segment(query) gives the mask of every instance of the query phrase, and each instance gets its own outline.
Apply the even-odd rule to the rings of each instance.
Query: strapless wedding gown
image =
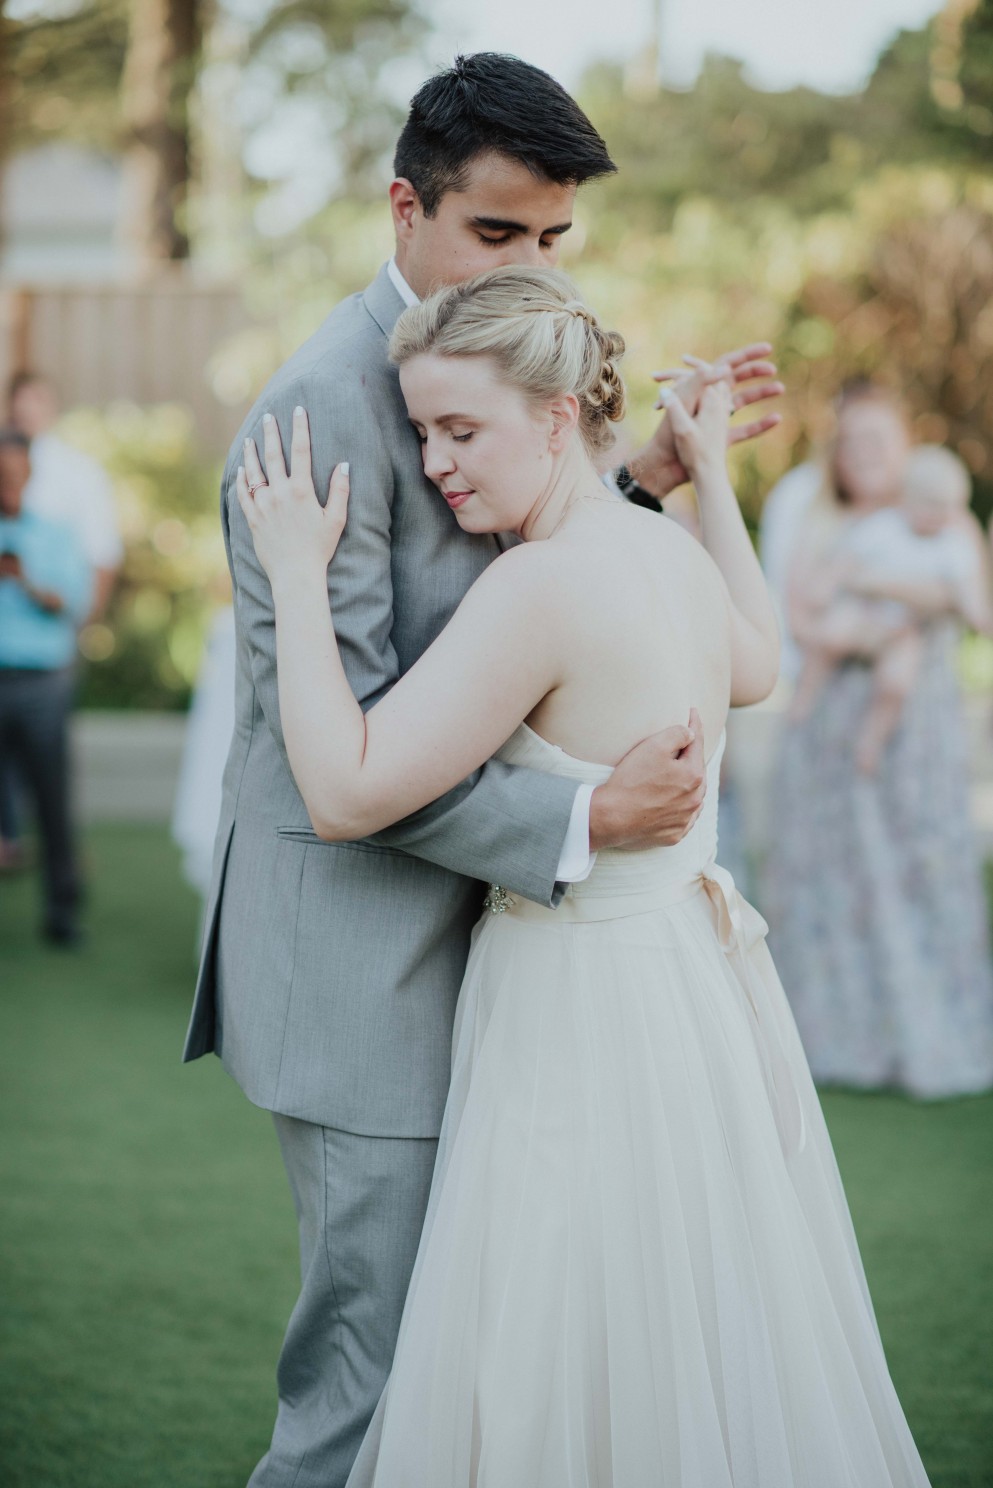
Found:
[[[428,1213],[404,1314],[392,1373],[347,1488],[897,1488],[928,1484],[887,1370],[836,1164],[796,1031],[764,941],[766,925],[716,863],[718,776],[723,743],[709,764],[706,806],[680,845],[643,852],[601,852],[592,873],[552,911],[493,888],[476,932],[457,1011],[452,1080]],[[504,760],[598,784],[611,770],[574,759],[522,725],[500,753]]]

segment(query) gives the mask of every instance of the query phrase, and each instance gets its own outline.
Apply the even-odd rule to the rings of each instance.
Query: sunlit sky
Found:
[[[628,59],[650,36],[657,3],[661,5],[662,73],[667,82],[691,83],[707,49],[742,58],[747,64],[750,80],[774,90],[804,82],[827,92],[857,88],[870,72],[876,55],[898,29],[916,29],[941,8],[940,0],[425,0],[424,8],[438,28],[431,46],[435,61],[444,62],[457,50],[499,50],[512,52],[548,70],[568,86],[576,83],[585,66],[600,56]]]

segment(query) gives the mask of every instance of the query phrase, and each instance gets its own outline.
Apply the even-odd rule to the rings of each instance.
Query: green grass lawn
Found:
[[[89,840],[91,892],[88,947],[73,956],[41,948],[35,938],[36,886],[30,879],[0,882],[0,1480],[4,1488],[242,1488],[267,1439],[274,1411],[273,1371],[282,1331],[295,1295],[296,1248],[292,1212],[269,1119],[248,1104],[212,1059],[183,1068],[178,1057],[191,995],[197,904],[180,883],[176,856],[161,830],[114,826],[93,831]],[[832,1095],[825,1102],[895,1379],[935,1488],[989,1488],[993,1483],[993,1204],[990,1197],[993,1098],[923,1108],[896,1098]]]

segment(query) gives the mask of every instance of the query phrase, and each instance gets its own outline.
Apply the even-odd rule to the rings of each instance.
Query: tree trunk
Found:
[[[10,105],[10,67],[8,29],[9,22],[4,14],[6,0],[0,0],[0,207],[2,207],[2,191],[4,167],[8,151],[11,128]],[[2,248],[5,234],[5,226],[2,210],[0,210],[0,248]]]
[[[129,247],[141,267],[188,258],[190,250],[185,218],[190,170],[189,95],[194,81],[201,42],[201,0],[131,0],[128,50],[122,82],[122,105],[126,133],[127,233]]]

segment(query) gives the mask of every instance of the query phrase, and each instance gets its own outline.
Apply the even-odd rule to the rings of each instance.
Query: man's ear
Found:
[[[391,209],[397,240],[404,242],[409,241],[413,233],[416,214],[423,214],[419,197],[411,182],[405,178],[395,178],[390,186],[389,191]]]
[[[569,438],[579,424],[580,406],[577,397],[573,394],[563,394],[549,405],[549,412],[552,423],[550,438],[550,448],[557,453],[564,448]]]

